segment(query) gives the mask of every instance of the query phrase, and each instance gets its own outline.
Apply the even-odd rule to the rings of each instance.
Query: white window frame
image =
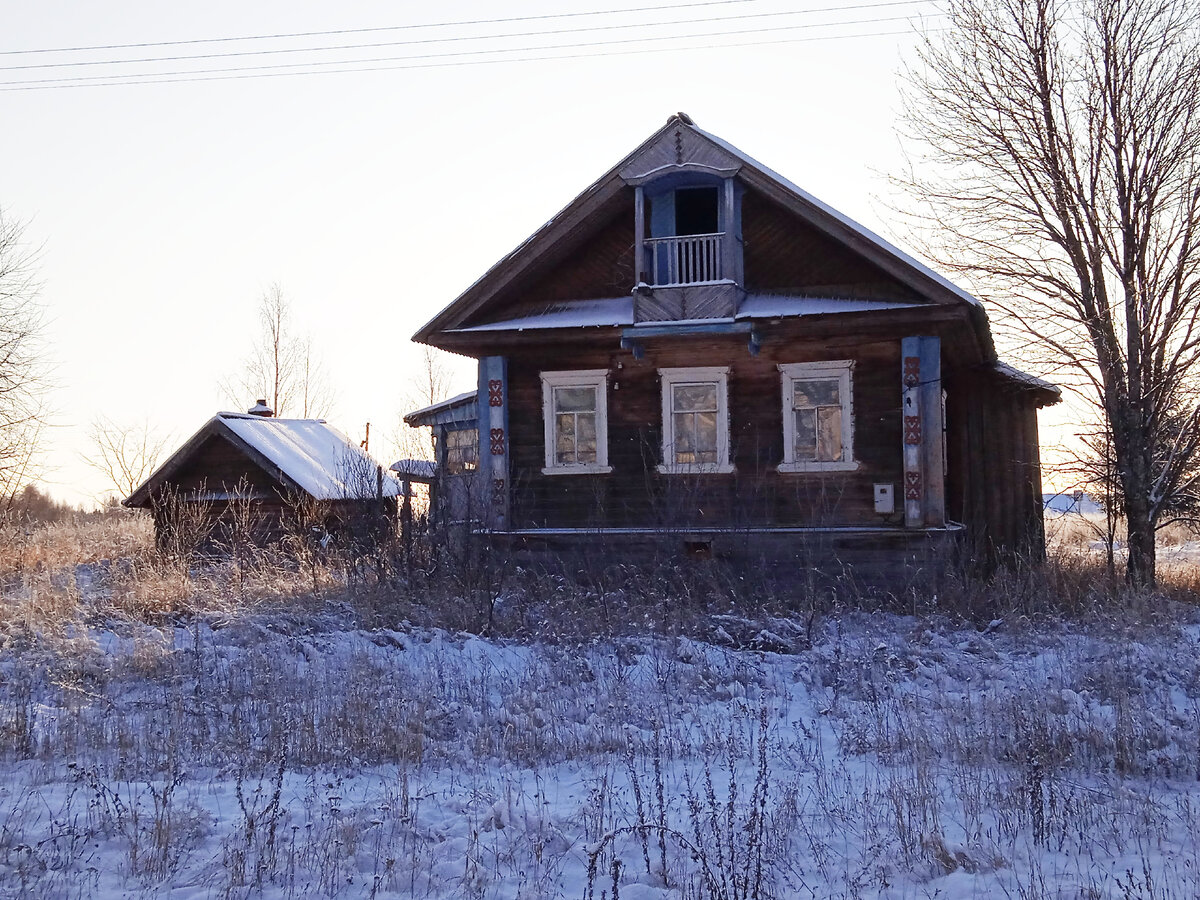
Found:
[[[726,474],[734,472],[734,467],[730,459],[730,439],[728,393],[728,381],[729,367],[713,367],[664,368],[659,370],[661,383],[662,441],[662,461],[656,469],[663,474]],[[717,383],[717,463],[673,464],[674,450],[673,386],[688,383]]]
[[[608,369],[595,369],[591,370],[555,371],[541,372],[545,449],[543,475],[606,474],[611,472],[612,468],[608,463],[607,414],[607,387]],[[562,464],[556,461],[556,435],[554,401],[554,390],[558,387],[595,387],[597,400],[596,419],[596,463]]]
[[[853,360],[834,360],[830,361],[779,364],[782,389],[782,415],[784,438],[784,459],[776,469],[782,473],[855,471],[860,467],[853,454],[854,441],[853,388]],[[796,460],[795,452],[794,380],[838,378],[842,412],[842,460]]]

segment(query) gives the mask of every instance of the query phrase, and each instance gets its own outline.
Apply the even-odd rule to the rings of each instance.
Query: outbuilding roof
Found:
[[[376,497],[379,489],[379,464],[348,437],[322,419],[287,419],[220,411],[206,423],[123,502],[128,507],[146,507],[155,489],[169,480],[210,437],[217,436],[229,441],[287,488],[301,491],[318,500],[354,499]],[[382,492],[385,497],[399,496],[401,487],[394,477],[385,472],[382,477]]]
[[[426,426],[451,422],[473,420],[476,415],[475,403],[477,391],[469,391],[421,408],[406,414],[403,418],[405,423],[412,427]]]

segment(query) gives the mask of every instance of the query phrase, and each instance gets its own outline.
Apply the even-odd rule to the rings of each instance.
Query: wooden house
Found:
[[[450,410],[432,408],[409,415],[410,423],[439,426],[438,412],[456,412],[455,430],[473,432],[477,531],[525,549],[674,547],[697,555],[746,553],[784,559],[811,553],[882,570],[914,554],[965,541],[981,553],[1042,552],[1043,540],[1037,409],[1059,401],[1059,389],[999,362],[982,304],[959,287],[679,113],[465,291],[414,335],[414,340],[478,359],[478,390]],[[443,434],[439,477],[449,474],[449,446]]]
[[[327,543],[333,538],[372,543],[390,534],[395,525],[400,484],[349,438],[323,420],[275,418],[262,400],[246,414],[222,412],[212,417],[123,502],[126,507],[149,509],[153,515],[160,544],[175,535],[183,520],[191,532],[184,542],[219,550],[238,538],[262,546],[290,537]]]

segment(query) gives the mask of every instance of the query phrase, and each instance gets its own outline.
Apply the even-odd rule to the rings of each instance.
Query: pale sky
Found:
[[[87,503],[106,489],[85,463],[87,423],[100,414],[128,424],[148,418],[181,441],[229,402],[220,389],[250,350],[259,296],[276,281],[290,300],[298,329],[310,333],[338,394],[329,420],[357,439],[371,420],[373,451],[400,419],[421,356],[410,334],[678,110],[865,225],[904,245],[887,208],[887,176],[903,165],[897,133],[900,70],[911,56],[922,14],[936,28],[934,0],[878,7],[879,0],[746,0],[701,6],[674,0],[634,0],[608,8],[676,7],[651,11],[442,28],[393,27],[600,10],[599,2],[339,2],[4,2],[0,38],[0,205],[42,249],[40,268],[57,384],[46,484],[57,497]],[[273,65],[359,58],[388,60],[356,65],[383,70],[160,83],[12,90],[15,81],[128,74],[152,82],[151,73]],[[52,63],[403,41],[602,26],[604,31],[296,54],[53,68],[15,68]],[[449,65],[490,55],[403,61],[402,56],[589,43],[540,55],[610,54],[593,58]],[[389,27],[394,30],[298,38],[49,54],[16,51]],[[601,42],[720,31],[744,34],[683,39],[692,45],[754,43],[753,47],[666,51],[681,40],[617,45]],[[611,25],[734,17],[756,17],[620,30]],[[473,386],[473,364],[458,364],[456,390]],[[828,39],[830,34],[908,33]],[[784,17],[763,14],[836,8]],[[796,27],[894,18],[864,24]]]

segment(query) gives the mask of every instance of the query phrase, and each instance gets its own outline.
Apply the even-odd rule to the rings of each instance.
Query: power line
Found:
[[[476,25],[514,23],[532,21],[634,13],[757,2],[757,0],[706,0],[699,2],[619,9],[611,9],[502,18],[359,28],[227,37],[53,48],[4,50],[0,55],[76,52],[206,44],[328,36]]]
[[[598,53],[460,60],[449,62],[423,62],[412,65],[394,65],[339,69],[257,72],[241,74],[220,74],[182,77],[124,76],[130,80],[111,80],[97,82],[90,78],[78,79],[50,79],[38,81],[0,82],[0,92],[186,83],[329,74],[350,74],[408,70],[467,67],[481,65],[552,61],[569,61],[608,57],[657,53],[770,46],[832,40],[912,35],[912,28],[898,31],[866,32],[729,43],[606,51]],[[928,34],[938,33],[946,29],[927,29]],[[100,76],[115,79],[119,79],[123,76]],[[86,83],[42,83],[47,82],[79,82]]]
[[[494,40],[617,31],[683,25],[696,25],[826,13],[926,4],[937,0],[884,0],[875,2],[801,10],[776,11],[713,17],[674,19],[652,22],[611,24],[482,35],[457,35],[406,40],[348,44],[329,44],[317,46],[229,51],[214,53],[171,56],[132,57],[119,59],[40,63],[0,66],[0,71],[14,71],[170,62],[307,53],[320,53],[336,51]],[[671,35],[676,38],[712,36],[708,34],[694,35]],[[493,50],[472,51],[477,53],[505,52],[503,47]],[[560,49],[559,45],[546,48],[520,48],[519,52],[536,49]],[[753,0],[716,0],[721,3],[749,2]],[[743,30],[724,33],[738,34],[751,33]],[[429,26],[393,26],[390,28],[425,27]],[[654,39],[629,38],[629,42]],[[13,52],[42,52],[38,51],[8,51]],[[889,20],[860,20],[869,22]],[[199,72],[220,70],[195,70]]]

